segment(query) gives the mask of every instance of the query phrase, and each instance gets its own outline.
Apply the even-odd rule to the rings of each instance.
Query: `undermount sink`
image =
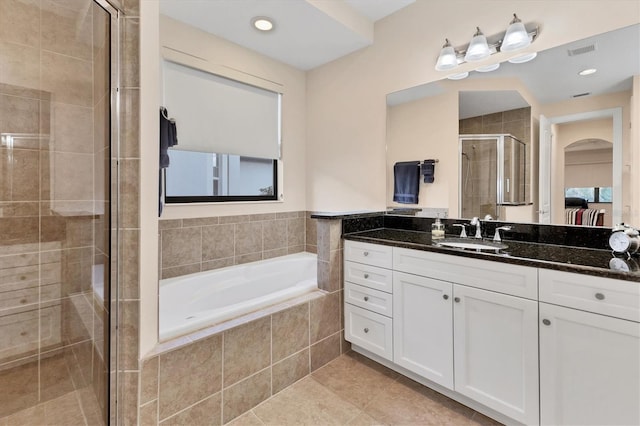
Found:
[[[497,252],[506,248],[509,247],[503,244],[494,242],[479,240],[459,238],[448,238],[433,242],[438,246],[450,248],[454,248],[472,251],[486,251]]]

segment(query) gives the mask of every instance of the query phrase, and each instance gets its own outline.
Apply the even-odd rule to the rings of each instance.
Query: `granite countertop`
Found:
[[[626,272],[610,269],[609,262],[613,256],[611,251],[567,246],[503,240],[507,248],[497,253],[487,252],[477,252],[460,249],[440,247],[436,245],[432,241],[430,232],[411,231],[388,228],[380,228],[372,230],[343,234],[344,239],[441,253],[507,263],[592,275],[609,278],[640,282],[640,271]],[[633,257],[633,262],[640,263],[640,259]],[[446,237],[456,238],[453,234]]]

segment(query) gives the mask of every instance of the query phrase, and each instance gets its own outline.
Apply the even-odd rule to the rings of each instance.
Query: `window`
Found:
[[[280,152],[281,118],[281,94],[276,92],[168,60],[164,60],[162,65],[163,81],[163,105],[176,123],[178,144],[168,150],[170,163],[164,174],[165,186],[165,202],[172,203],[242,201],[266,201],[279,199],[278,176]]]
[[[585,199],[589,202],[596,203],[612,203],[612,187],[583,187],[581,188],[565,188],[565,197],[575,197]]]

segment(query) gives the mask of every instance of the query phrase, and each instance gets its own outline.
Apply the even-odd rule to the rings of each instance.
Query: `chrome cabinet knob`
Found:
[[[369,255],[369,252],[365,251],[363,254],[365,257]]]
[[[445,294],[444,293],[443,298],[444,300],[448,300],[449,298],[449,296]]]
[[[601,293],[596,293],[595,296],[596,299],[599,300],[603,300],[605,299],[605,295]]]
[[[549,326],[551,323],[551,321],[547,319],[543,319],[542,321],[544,325]]]
[[[460,298],[459,297],[455,297],[454,300],[457,304],[458,303],[460,302]]]
[[[368,301],[369,299],[369,297],[368,296],[364,296],[364,301]]]
[[[369,278],[369,274],[365,273],[364,276],[365,279],[368,279]]]
[[[369,329],[368,328],[364,328],[364,332],[367,333],[369,332]]]

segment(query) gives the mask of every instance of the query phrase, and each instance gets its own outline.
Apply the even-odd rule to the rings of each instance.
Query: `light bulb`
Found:
[[[501,51],[508,52],[517,50],[529,46],[531,41],[524,25],[514,12],[514,17],[509,26],[506,32],[500,48]]]
[[[474,35],[469,46],[465,55],[465,62],[473,62],[482,60],[490,56],[490,50],[488,46],[487,40],[483,33],[480,30],[477,26],[477,31]]]
[[[458,65],[457,56],[454,49],[447,38],[446,42],[441,51],[436,64],[435,69],[439,71],[449,70],[457,67]]]

